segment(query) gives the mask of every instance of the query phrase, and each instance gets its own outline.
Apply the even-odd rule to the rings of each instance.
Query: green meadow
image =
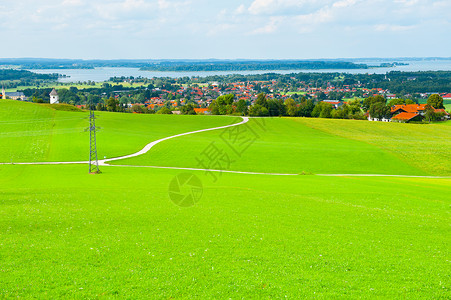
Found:
[[[248,125],[243,126],[242,138],[237,137],[238,133],[232,130],[211,131],[173,139],[155,146],[151,152],[139,157],[119,161],[115,164],[159,166],[200,167],[199,161],[204,157],[203,152],[208,151],[212,143],[230,157],[230,168],[237,171],[272,172],[319,174],[387,174],[410,175],[451,175],[451,132],[448,127],[441,124],[424,125],[391,123],[386,124],[361,121],[300,118],[274,118],[270,119],[251,119]],[[245,152],[239,144],[246,141],[249,146]],[[229,165],[226,161],[222,165]]]
[[[126,166],[101,167],[102,175],[87,174],[87,165],[0,165],[0,297],[43,298],[285,298],[413,298],[446,299],[451,296],[450,259],[450,178],[366,177],[349,176],[331,177],[312,175],[323,173],[365,173],[420,175],[450,175],[449,136],[451,122],[427,125],[371,123],[364,121],[323,120],[279,118],[261,120],[253,119],[246,125],[238,126],[246,138],[234,140],[236,131],[217,130],[172,139],[159,144],[142,157],[116,162],[124,165],[194,167],[212,143],[232,159],[229,170],[307,174],[291,176],[256,175],[154,168]],[[87,160],[88,141],[86,112],[67,112],[40,105],[0,100],[0,162],[78,160]],[[241,120],[231,117],[146,115],[103,113],[96,119],[101,127],[98,137],[100,156],[112,157],[136,152],[153,140],[183,132],[230,124]],[[188,208],[179,207],[170,200],[168,192],[169,184],[179,173],[195,174],[203,184],[203,196],[196,205]],[[408,140],[416,138],[417,146]]]
[[[0,150],[0,162],[37,162],[60,161],[86,161],[89,148],[86,148],[86,141],[89,137],[89,133],[85,131],[89,126],[88,112],[71,112],[56,110],[44,104],[40,105],[10,100],[1,100],[0,105],[0,135],[1,139]],[[231,119],[227,117],[208,116],[201,118],[193,116],[144,115],[128,114],[113,114],[105,112],[96,112],[97,120],[99,145],[98,147],[99,157],[111,157],[124,155],[136,152],[150,142],[164,137],[189,131],[229,124]]]

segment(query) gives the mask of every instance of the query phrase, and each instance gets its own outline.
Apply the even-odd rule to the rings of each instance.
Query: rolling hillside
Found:
[[[451,279],[449,271],[451,178],[363,177],[351,176],[329,177],[313,175],[285,176],[227,173],[216,172],[216,179],[210,172],[125,166],[102,166],[100,175],[88,174],[87,165],[5,165],[0,166],[0,298],[178,298],[201,299],[238,297],[243,298],[424,298],[449,299]],[[121,162],[179,166],[195,166],[212,144],[234,159],[229,167],[238,170],[253,170],[287,172],[403,172],[413,174],[445,174],[449,169],[440,169],[431,162],[441,158],[444,166],[449,166],[451,160],[448,151],[449,124],[415,126],[346,121],[279,118],[261,122],[250,120],[249,131],[259,135],[249,146],[231,132],[218,130],[172,139],[159,144],[146,155]],[[40,105],[0,100],[0,161],[12,158],[25,161],[83,159],[88,138],[83,130],[87,123],[86,113],[55,111]],[[182,132],[238,122],[237,118],[196,116],[159,116],[100,113],[98,121],[102,128],[99,134],[99,150],[109,156],[133,153],[152,140]],[[197,177],[202,185],[196,205],[182,208],[170,200],[171,184],[181,172]],[[421,159],[425,166],[407,159],[400,151],[406,151],[411,158]],[[189,186],[181,186],[180,193],[193,193]],[[240,154],[226,148],[231,141]],[[440,150],[425,152],[424,145]]]

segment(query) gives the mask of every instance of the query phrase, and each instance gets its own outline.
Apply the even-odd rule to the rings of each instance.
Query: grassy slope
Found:
[[[87,112],[70,112],[53,110],[47,105],[40,105],[9,100],[0,100],[0,113],[2,117],[0,121],[0,162],[55,161],[74,161],[87,160],[89,153],[89,133],[84,130],[89,126]],[[97,125],[102,128],[98,133],[98,149],[99,157],[105,156],[110,157],[124,155],[136,152],[150,142],[163,137],[188,131],[230,124],[233,119],[227,117],[209,116],[179,116],[157,115],[138,115],[97,112]]]
[[[364,178],[332,178],[312,176],[279,177],[231,174],[223,174],[215,183],[207,172],[195,172],[204,184],[204,197],[194,208],[182,209],[171,203],[168,197],[168,184],[179,171],[141,168],[103,167],[101,175],[87,175],[86,166],[38,166],[0,165],[0,297],[64,297],[87,298],[101,297],[142,298],[229,298],[233,295],[240,297],[322,297],[446,298],[450,295],[449,253],[450,179]],[[34,105],[16,107],[1,116],[0,154],[17,153],[24,155],[35,145],[51,149],[41,155],[45,158],[73,156],[78,142],[73,130],[74,123],[81,129],[85,127],[84,113],[57,112]],[[299,149],[303,162],[312,166],[327,165],[337,169],[331,160],[312,153],[320,148],[348,155],[356,167],[362,150],[378,159],[383,156],[402,167],[409,168],[393,156],[367,143],[331,135],[289,119],[276,119],[275,128],[268,119],[266,134],[243,155],[263,156],[268,151],[270,164],[288,168],[289,159],[282,159],[284,149]],[[186,131],[190,118],[180,119],[176,116],[144,116],[113,114],[102,114],[98,120],[103,122],[103,147],[114,147],[114,153],[135,148],[142,138],[163,136]],[[172,159],[189,154],[189,149],[211,140],[200,133],[196,138],[187,140],[189,147],[180,146]],[[250,167],[244,158],[235,162],[237,168]],[[306,138],[310,142],[304,150],[296,140]],[[291,127],[296,129],[295,139],[289,139]],[[449,124],[440,124],[441,128],[448,129]],[[220,140],[217,132],[213,139]]]
[[[213,131],[179,138],[159,144],[145,155],[136,158],[115,162],[119,164],[154,165],[192,167],[201,167],[197,160],[203,158],[202,153],[213,140],[217,147],[224,150],[234,162],[229,166],[231,170],[268,172],[313,173],[393,174],[416,175],[427,174],[435,171],[428,169],[422,170],[400,160],[395,151],[384,150],[374,145],[347,137],[343,137],[316,129],[312,129],[310,122],[322,124],[326,127],[331,126],[350,128],[364,124],[377,125],[366,122],[347,122],[340,119],[336,124],[324,119],[274,118],[264,120],[263,130],[259,119],[251,119],[250,126],[259,136],[256,140],[240,158],[226,144],[220,136],[224,133],[227,140],[228,131]],[[221,166],[211,166],[213,170]],[[225,168],[227,164],[223,163],[221,167]],[[256,135],[249,134],[249,138]]]
[[[281,177],[227,174],[214,184],[205,172],[196,172],[205,186],[203,199],[194,208],[182,209],[172,204],[168,198],[167,187],[177,170],[165,170],[104,167],[102,176],[87,175],[85,166],[9,166],[0,166],[0,253],[1,259],[0,296],[27,296],[91,298],[101,296],[117,296],[123,298],[179,298],[280,297],[322,297],[447,298],[450,294],[449,253],[449,213],[451,180],[384,178],[331,178],[312,176]]]
[[[298,118],[296,122],[327,133],[353,140],[360,141],[379,148],[394,154],[406,163],[429,174],[451,176],[451,171],[451,132],[449,129],[451,122],[423,125],[425,124],[408,124],[336,120],[304,119]],[[393,165],[392,171],[399,174],[397,166]]]

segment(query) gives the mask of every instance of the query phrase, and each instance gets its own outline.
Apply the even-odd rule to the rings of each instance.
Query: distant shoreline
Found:
[[[377,65],[373,65],[378,61],[371,59],[371,64],[360,62],[356,59],[342,60],[330,60],[326,59],[310,60],[213,60],[111,60],[76,60],[54,59],[0,59],[0,67],[29,70],[73,70],[77,69],[82,70],[92,70],[98,68],[137,68],[143,71],[178,72],[232,71],[267,71],[286,70],[290,71],[301,70],[345,70],[364,69],[404,65],[404,63],[391,60],[389,62],[385,61]]]

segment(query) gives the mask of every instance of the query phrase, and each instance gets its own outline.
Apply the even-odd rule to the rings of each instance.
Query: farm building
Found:
[[[391,119],[392,121],[405,122],[416,121],[420,121],[423,119],[427,109],[427,104],[410,104],[406,105],[394,105],[391,109],[392,118]],[[445,120],[450,118],[449,114],[443,109],[434,109],[434,112],[443,114],[441,120]]]
[[[423,118],[423,116],[419,114],[415,113],[407,112],[402,112],[391,118],[392,121],[403,122],[417,121],[421,121]]]
[[[28,99],[24,94],[23,92],[5,92],[5,97],[10,99],[17,100],[21,100],[23,101]]]
[[[427,105],[425,104],[407,104],[405,105],[395,105],[392,107],[391,108],[391,112],[392,116],[396,115],[403,112],[408,113],[413,113],[417,114],[424,115],[426,108]]]

